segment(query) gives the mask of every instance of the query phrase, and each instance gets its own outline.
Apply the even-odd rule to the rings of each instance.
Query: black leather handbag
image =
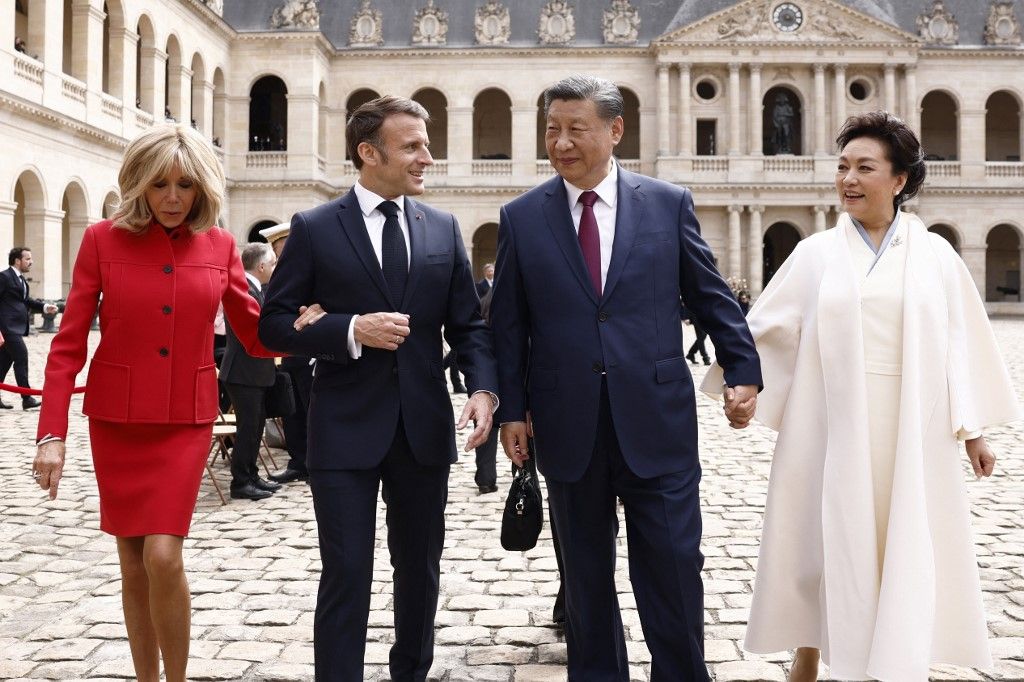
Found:
[[[534,459],[525,460],[523,468],[515,469],[502,517],[501,536],[501,545],[506,551],[526,551],[535,547],[543,524],[543,500]],[[530,450],[534,451],[531,443]]]
[[[275,375],[275,383],[267,389],[265,396],[265,404],[266,418],[270,419],[287,417],[295,412],[296,406],[291,377],[287,372],[278,368]]]

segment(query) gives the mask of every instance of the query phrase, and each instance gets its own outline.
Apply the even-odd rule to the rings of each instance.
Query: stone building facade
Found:
[[[428,130],[436,163],[429,170],[427,200],[456,214],[477,269],[494,257],[498,207],[553,173],[544,155],[539,100],[545,86],[572,72],[597,73],[620,84],[626,99],[626,135],[617,152],[623,166],[693,188],[703,230],[724,274],[744,279],[755,295],[800,239],[836,221],[834,133],[849,114],[881,108],[899,114],[920,133],[928,155],[928,182],[910,208],[959,250],[992,312],[1022,312],[1020,264],[1024,235],[1024,48],[1020,42],[1024,0],[514,0],[66,0],[0,0],[0,252],[20,243],[34,248],[34,290],[51,299],[65,295],[81,232],[117,204],[116,175],[125,142],[164,116],[190,121],[215,143],[229,179],[223,222],[244,242],[259,228],[347,191],[357,176],[344,148],[346,113],[379,93],[415,97],[432,113]]]

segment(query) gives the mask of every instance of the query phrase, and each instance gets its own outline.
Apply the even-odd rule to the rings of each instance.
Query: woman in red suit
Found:
[[[208,142],[186,125],[158,125],[129,144],[119,176],[122,205],[112,218],[90,226],[84,233],[60,329],[51,346],[46,367],[34,475],[54,499],[63,469],[69,405],[75,379],[86,362],[88,330],[102,293],[100,317],[101,340],[89,367],[83,411],[89,418],[89,436],[100,497],[101,530],[116,536],[122,576],[123,608],[135,670],[139,681],[158,680],[161,654],[167,681],[184,681],[189,648],[190,598],[182,561],[182,541],[188,532],[218,409],[217,377],[213,357],[213,324],[220,302],[233,329],[251,355],[272,356],[257,340],[258,305],[248,293],[246,279],[232,234],[212,225],[220,211],[224,189],[223,171]]]

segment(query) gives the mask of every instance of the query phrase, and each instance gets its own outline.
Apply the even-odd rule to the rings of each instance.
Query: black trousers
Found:
[[[265,394],[268,387],[258,387],[232,383],[224,383],[235,410],[237,430],[231,455],[231,489],[238,489],[258,477],[257,460],[266,420],[265,411]]]
[[[28,365],[28,354],[23,335],[11,333],[13,334],[4,334],[5,343],[0,348],[0,383],[4,382],[9,371],[13,364],[16,383],[19,387],[29,388]]]
[[[616,498],[622,499],[625,509],[630,577],[646,642],[651,654],[651,682],[704,682],[709,679],[704,661],[702,555],[699,549],[701,525],[698,490],[701,469],[696,461],[685,471],[647,479],[638,478],[624,462],[613,424],[606,390],[602,390],[597,439],[589,466],[580,480],[570,483],[547,480],[550,507],[562,555],[566,596],[566,636],[570,682],[627,682],[630,678],[625,642],[614,578],[617,527]]]
[[[296,409],[292,414],[282,419],[285,440],[290,459],[287,468],[304,474],[307,473],[306,459],[307,443],[307,417],[313,379],[312,368],[308,363],[302,366],[282,363],[283,367],[291,377]]]
[[[695,358],[696,353],[699,352],[704,361],[709,361],[709,355],[706,349],[705,344],[708,335],[697,322],[693,321],[692,325],[696,335],[696,340],[691,346],[686,355],[691,359]]]
[[[475,482],[477,486],[492,485],[496,484],[497,477],[496,466],[496,458],[499,429],[496,424],[491,430],[487,440],[475,450],[476,465]]]
[[[363,669],[372,582],[378,487],[383,483],[386,505],[387,542],[393,567],[395,640],[389,654],[390,676],[394,682],[424,682],[433,661],[434,622],[438,600],[440,561],[444,540],[449,465],[424,466],[414,459],[400,418],[391,447],[382,462],[370,470],[310,470],[310,482],[318,528],[322,569],[314,621],[315,679],[319,682],[362,682]]]

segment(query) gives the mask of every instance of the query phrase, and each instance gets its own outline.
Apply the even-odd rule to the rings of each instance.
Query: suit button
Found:
[[[164,305],[166,306],[163,306],[162,311],[164,314],[170,314],[172,311],[172,307],[168,305]]]
[[[609,317],[608,313],[604,311],[600,311],[598,316],[598,320],[601,322],[606,322]]]
[[[167,357],[169,354],[169,350],[165,347],[159,349],[159,353],[161,357]]]
[[[604,373],[604,365],[600,362],[595,362],[592,366],[592,370],[596,373]]]
[[[165,274],[169,274],[173,272],[173,268],[172,266],[168,264],[163,267],[163,271]]]

